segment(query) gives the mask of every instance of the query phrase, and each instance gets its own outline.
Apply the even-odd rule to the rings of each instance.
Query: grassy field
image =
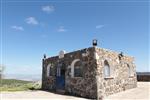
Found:
[[[41,84],[30,81],[17,80],[13,79],[1,79],[0,82],[0,91],[21,91],[32,90],[36,90],[41,88]]]

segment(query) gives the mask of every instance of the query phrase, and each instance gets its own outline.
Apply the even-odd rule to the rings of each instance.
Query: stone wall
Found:
[[[140,81],[146,82],[150,82],[150,75],[137,75],[137,80]]]
[[[57,67],[58,63],[64,63],[65,65],[66,72],[65,73],[65,89],[66,93],[73,95],[85,97],[90,98],[96,98],[96,94],[97,90],[96,89],[97,87],[95,75],[96,69],[97,68],[96,61],[94,58],[94,48],[89,48],[85,49],[80,50],[65,54],[64,57],[64,58],[59,59],[58,56],[49,58],[44,61],[43,66],[43,76],[42,83],[43,81],[42,87],[43,89],[54,90],[56,89],[56,76],[51,76],[47,77],[46,75],[47,71],[47,67],[49,63],[53,63],[55,65],[55,69]],[[75,59],[80,59],[80,60],[83,64],[83,73],[82,77],[72,77],[71,74],[71,65],[74,60],[77,60]],[[86,50],[88,53],[86,56],[85,51]]]
[[[71,60],[71,62],[75,59],[79,59],[84,63],[83,66],[83,76],[81,77],[76,77],[66,76],[66,91],[75,95],[78,95],[84,97],[92,98],[96,98],[96,80],[95,76],[96,72],[95,74],[96,70],[95,72],[97,65],[96,67],[96,62],[94,58],[93,60],[94,54],[94,49],[92,48],[88,48],[88,52],[89,52],[87,56],[83,56],[82,52],[80,51],[74,53],[70,53],[66,55],[68,57],[65,57],[70,59],[67,60],[65,61]],[[70,57],[68,56],[72,55],[72,59],[68,58]],[[69,66],[71,64],[70,62]]]
[[[63,58],[59,58],[58,56],[48,58],[44,60],[43,61],[42,88],[45,90],[55,91],[57,86],[56,85],[56,70],[57,66],[61,63],[63,63],[65,67],[65,92],[72,95],[80,96],[88,98],[102,98],[109,95],[122,91],[132,88],[134,88],[137,86],[136,73],[134,61],[134,57],[125,56],[125,55],[120,58],[119,59],[118,53],[108,50],[95,47],[91,47],[91,48],[84,49],[72,52],[65,54]],[[75,62],[80,60],[82,62],[82,66],[83,68],[82,77],[74,77],[72,67]],[[110,69],[110,77],[104,77],[104,63],[105,59],[109,63]],[[55,75],[51,76],[47,76],[47,67],[50,63],[54,65]],[[129,72],[129,66],[130,68],[130,75]]]
[[[137,72],[137,80],[139,81],[150,82],[150,72]]]
[[[115,52],[109,50],[109,51],[105,49],[95,48],[98,56],[97,61],[98,70],[97,71],[97,75],[100,76],[97,81],[99,90],[98,88],[99,97],[107,96],[118,92],[123,91],[127,89],[134,88],[137,86],[136,73],[134,61],[134,59],[133,57],[125,56],[123,56],[120,60],[118,56],[119,54]],[[104,75],[104,63],[105,59],[109,64],[110,68],[110,77],[105,78]],[[130,76],[129,74],[129,70],[127,64],[130,66],[131,70]]]
[[[56,67],[58,58],[58,56],[54,56],[56,57],[52,57],[44,60],[43,58],[43,61],[42,68],[43,66],[42,71],[42,89],[46,90],[55,91],[56,86],[55,82],[56,84],[56,75],[52,76],[47,76],[47,68],[48,64],[53,64],[56,66],[54,67],[55,69],[54,69],[56,73]]]

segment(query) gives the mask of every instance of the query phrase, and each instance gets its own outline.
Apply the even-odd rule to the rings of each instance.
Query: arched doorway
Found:
[[[65,88],[65,70],[66,72],[65,68],[65,64],[63,63],[59,63],[57,67],[56,78],[56,89],[60,89],[64,90]]]

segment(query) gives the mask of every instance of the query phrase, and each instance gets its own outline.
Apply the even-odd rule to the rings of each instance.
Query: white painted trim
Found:
[[[97,61],[99,59],[99,55],[95,52],[94,53],[94,57]]]
[[[110,77],[111,75],[109,74],[111,74],[110,67],[110,66],[105,64],[104,67],[104,77]]]
[[[104,75],[103,73],[104,77],[105,78],[114,76],[113,75],[113,68],[111,67],[114,67],[110,65],[109,60],[107,57],[103,62],[103,71]],[[108,64],[108,65],[105,64],[105,60]],[[110,76],[106,76],[107,72],[109,75]],[[107,66],[107,71],[106,69]]]
[[[48,64],[47,67],[47,76],[48,78],[50,74],[50,70],[51,64]]]
[[[74,66],[76,62],[80,61],[80,59],[76,59],[72,61],[71,66],[71,77],[74,77]]]
[[[134,76],[133,70],[133,66],[132,68],[130,64],[127,64],[128,70],[128,76],[131,77],[129,76]]]
[[[57,67],[57,76],[60,76],[61,74],[61,72],[60,67]]]

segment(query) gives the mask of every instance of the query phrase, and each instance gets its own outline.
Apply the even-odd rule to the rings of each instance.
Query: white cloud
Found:
[[[60,26],[57,31],[59,32],[63,32],[68,31],[63,27],[65,26]]]
[[[19,31],[23,31],[25,29],[21,26],[17,26],[13,25],[15,26],[11,26],[11,28]]]
[[[47,13],[55,12],[53,11],[55,10],[54,6],[50,5],[52,6],[44,6],[42,7],[42,11],[43,11]]]
[[[97,24],[96,29],[99,29],[104,27],[104,25],[98,25]]]
[[[38,25],[40,23],[33,17],[30,17],[26,18],[26,23],[29,24],[34,25]]]

